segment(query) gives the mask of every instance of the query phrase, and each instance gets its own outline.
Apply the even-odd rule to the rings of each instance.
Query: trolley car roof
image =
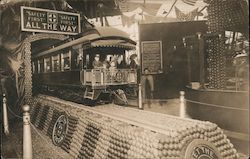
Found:
[[[115,28],[107,27],[102,27],[98,28],[95,28],[86,30],[86,31],[79,34],[70,38],[64,40],[57,45],[50,48],[37,54],[32,57],[33,58],[44,56],[57,51],[64,49],[68,47],[73,46],[77,48],[83,47],[85,45],[91,47],[108,47],[121,48],[129,50],[131,49],[135,49],[136,42],[130,39],[128,34],[122,31]]]

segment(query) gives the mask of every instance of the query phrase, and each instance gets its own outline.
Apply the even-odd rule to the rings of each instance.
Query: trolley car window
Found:
[[[34,75],[35,71],[35,62],[32,62],[32,72]]]
[[[84,63],[84,68],[89,68],[90,66],[89,67],[90,63],[90,55],[88,53],[86,56],[86,61]]]
[[[82,60],[83,56],[82,58],[83,50],[84,49],[80,48],[78,49],[72,49],[72,55],[71,53],[72,58],[73,66],[72,64],[72,69],[79,69],[80,68],[80,64]]]
[[[40,59],[38,63],[38,73],[43,73],[44,71],[44,63],[43,59]]]
[[[38,71],[38,60],[37,60],[33,62],[35,63],[34,64],[35,68],[34,66],[35,70],[34,68],[34,73],[36,73],[37,75]]]
[[[60,66],[59,55],[56,55],[52,57],[52,72],[56,72],[60,71]]]
[[[45,72],[50,72],[51,70],[51,65],[50,58],[46,58],[44,59],[45,61]]]
[[[61,65],[62,67],[62,71],[69,70],[70,70],[71,62],[70,64],[71,58],[70,57],[71,51],[67,52],[62,54],[62,61],[61,59],[62,63]]]

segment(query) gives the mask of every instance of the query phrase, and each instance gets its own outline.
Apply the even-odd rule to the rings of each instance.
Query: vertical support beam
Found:
[[[138,103],[139,109],[143,109],[142,98],[142,86],[143,85],[139,84],[139,88],[138,97]]]
[[[205,63],[204,58],[205,60],[204,53],[204,39],[201,34],[202,33],[198,33],[198,39],[199,49],[199,53],[200,69],[200,82],[201,88],[205,88]]]
[[[187,48],[186,38],[181,39],[183,40],[183,43],[185,51],[187,54],[187,65],[188,69],[187,67],[188,71],[188,82],[190,85],[192,80],[191,77],[191,50],[190,51],[188,47]],[[191,47],[190,45],[190,50],[191,48]]]
[[[104,73],[101,69],[101,83],[103,86],[104,82]]]
[[[24,96],[25,100],[24,102],[27,104],[33,104],[31,103],[32,101],[32,76],[31,59],[31,43],[29,42],[25,42],[25,54],[24,58],[25,70],[24,68],[25,72],[25,76],[24,85],[25,92]]]
[[[186,49],[187,51],[187,56],[188,70],[188,80],[189,84],[191,84],[192,78],[192,70],[191,72],[192,68],[192,67],[191,63],[192,65],[191,58],[191,52],[193,51],[193,47],[191,44],[190,49]]]
[[[211,42],[209,42],[208,49],[208,61],[209,73],[208,77],[209,81],[209,88],[212,89],[224,89],[226,85],[226,81],[225,77],[226,73],[226,69],[225,40],[224,35],[225,37],[225,19],[224,21],[226,15],[221,8],[225,7],[227,6],[223,5],[227,1],[214,0],[216,1],[211,1],[207,4],[209,4],[207,8],[208,16],[208,33],[212,34],[216,34],[220,33],[222,36],[222,38],[218,38],[216,37],[211,39]]]
[[[84,63],[86,64],[85,60],[84,62],[83,60],[83,48],[79,48],[79,61],[80,67],[80,71],[82,71],[84,66]]]
[[[184,91],[180,91],[180,108],[179,115],[181,118],[185,118],[186,114],[186,105],[185,96],[185,92]]]
[[[143,111],[143,105],[142,100],[145,100],[143,99],[142,98],[142,70],[143,72],[142,67],[142,61],[143,63],[142,59],[141,44],[141,35],[140,24],[138,20],[137,24],[138,28],[138,33],[139,49],[139,59],[140,57],[139,71],[137,68],[136,72],[137,70],[137,79],[138,77],[137,83],[139,83],[138,85],[139,89],[138,94],[138,103],[139,109],[142,109]]]
[[[8,121],[7,106],[7,100],[5,94],[3,94],[3,116],[4,128],[4,132],[7,136],[9,133],[9,126]]]
[[[23,159],[32,159],[32,142],[31,137],[30,120],[30,113],[29,115],[30,106],[28,105],[24,105],[23,108]]]

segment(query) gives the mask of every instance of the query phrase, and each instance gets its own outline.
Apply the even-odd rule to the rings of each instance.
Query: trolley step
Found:
[[[86,88],[84,95],[84,98],[87,98],[93,100],[94,94],[94,90],[93,90],[90,88]]]
[[[91,89],[93,88],[87,87],[84,94],[84,98],[91,99],[92,100],[96,100],[99,96],[101,92],[101,90]]]

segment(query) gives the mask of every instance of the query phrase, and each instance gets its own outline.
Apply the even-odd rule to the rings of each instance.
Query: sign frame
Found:
[[[158,74],[163,73],[163,62],[162,47],[162,41],[160,40],[152,40],[150,41],[141,41],[141,59],[142,63],[141,61],[142,69],[142,74],[146,74],[144,72],[145,67],[144,66],[143,60],[145,59],[143,59],[144,49],[143,44],[154,43],[159,43],[160,45],[160,59],[161,57],[160,63],[161,61],[160,68],[161,66],[160,70],[157,71],[159,72],[153,72],[149,74]]]
[[[200,157],[201,156],[205,156],[210,159],[219,159],[223,158],[219,151],[218,150],[211,142],[201,139],[195,139],[189,143],[186,148],[184,156],[184,159],[196,159]],[[197,149],[200,149],[201,151],[201,147],[203,147],[208,150],[210,150],[207,152],[206,150],[206,153],[202,152],[203,153],[195,153]],[[211,153],[208,153],[209,152]],[[209,154],[206,154],[207,153]],[[198,156],[195,156],[196,155]]]
[[[74,13],[61,11],[53,10],[38,8],[31,7],[21,6],[21,31],[33,32],[48,33],[62,34],[69,35],[76,35],[80,33],[81,31],[81,21],[80,17],[81,18],[79,13]],[[44,30],[32,29],[28,29],[24,27],[24,10],[26,9],[36,11],[43,11],[48,13],[48,12],[52,13],[56,13],[69,15],[73,15],[78,17],[78,31],[77,33],[73,33],[60,31]]]
[[[59,116],[54,124],[52,132],[52,141],[54,145],[59,146],[63,143],[67,135],[68,131],[68,126],[69,128],[68,122],[69,124],[68,116],[65,114],[64,116],[63,114]],[[61,135],[59,139],[59,142],[58,140],[58,133],[57,135],[58,130],[59,128],[59,135]],[[56,136],[57,138],[55,138]]]

